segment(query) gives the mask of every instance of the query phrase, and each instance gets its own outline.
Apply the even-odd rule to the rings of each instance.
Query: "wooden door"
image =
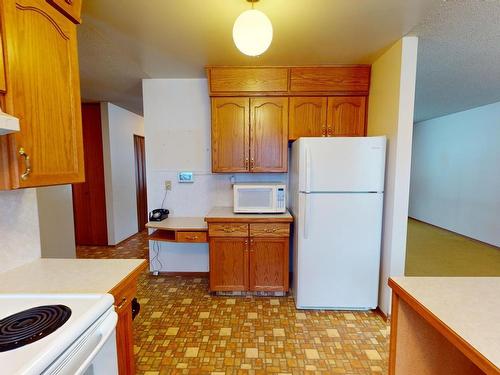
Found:
[[[289,140],[293,141],[301,137],[319,137],[327,135],[327,97],[290,97],[289,102]]]
[[[137,214],[138,230],[139,232],[145,229],[145,225],[148,221],[147,193],[146,176],[145,147],[145,141],[143,136],[134,135],[134,144],[135,166],[136,191],[137,209]]]
[[[249,290],[254,291],[288,291],[289,285],[289,237],[281,238],[252,238],[250,244],[249,267]]]
[[[251,126],[250,153],[250,168],[251,172],[287,172],[288,168],[288,98],[282,97],[271,97],[267,98],[250,98],[250,122]]]
[[[212,172],[249,172],[249,98],[237,98],[212,98]]]
[[[83,139],[86,170],[85,171],[85,183],[72,184],[73,198],[73,207],[75,231],[75,240],[77,245],[85,245],[102,246],[108,245],[105,188],[102,133],[100,105],[99,103],[88,103],[82,105]]]
[[[210,237],[210,248],[210,291],[243,291],[248,289],[248,238]]]
[[[360,96],[356,96],[352,97],[328,97],[328,136],[365,136],[366,111],[366,97]]]
[[[9,149],[11,160],[16,160],[11,165],[11,186],[15,188],[74,183],[84,181],[84,164],[81,117],[79,76],[76,27],[71,21],[44,0],[17,0],[2,2],[2,10],[6,15],[3,19],[8,60],[7,69],[7,79],[6,112],[20,118],[21,131],[12,136]]]

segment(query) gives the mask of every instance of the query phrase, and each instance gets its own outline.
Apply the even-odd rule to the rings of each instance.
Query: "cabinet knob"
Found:
[[[249,159],[247,158],[246,157],[244,161],[245,169],[248,169],[249,167]]]
[[[268,228],[264,230],[266,231],[264,232],[269,233],[274,233],[279,229],[277,228]]]
[[[19,150],[19,155],[24,158],[25,165],[25,169],[24,173],[21,174],[21,179],[23,180],[27,180],[32,171],[31,167],[31,163],[29,155],[26,153],[23,147],[22,146]]]
[[[327,128],[325,124],[323,127],[322,125],[322,136],[325,137],[326,137],[327,133]]]
[[[250,169],[253,169],[255,165],[254,158],[251,158],[250,161]]]

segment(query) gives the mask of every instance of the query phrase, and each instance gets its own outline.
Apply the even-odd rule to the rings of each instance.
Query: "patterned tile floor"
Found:
[[[153,276],[145,272],[139,279],[138,298],[141,304],[141,312],[134,322],[134,332],[137,373],[147,375],[184,374],[387,374],[388,346],[388,326],[377,314],[369,312],[296,311],[292,297],[232,297],[212,296],[207,292],[208,280],[204,278]],[[83,258],[141,258],[147,256],[148,245],[145,233],[140,233],[116,247],[79,247],[76,254]]]

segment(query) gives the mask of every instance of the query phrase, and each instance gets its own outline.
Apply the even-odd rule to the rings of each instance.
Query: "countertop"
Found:
[[[286,213],[270,214],[250,214],[234,213],[232,207],[215,207],[206,215],[205,220],[207,222],[275,222],[293,222],[293,218],[287,209]]]
[[[471,347],[496,367],[500,369],[500,277],[395,277],[390,279],[389,284],[400,297],[411,305],[413,304],[406,299],[412,298],[429,313],[440,321],[451,331],[462,339]]]
[[[201,231],[207,231],[207,225],[203,217],[170,217],[160,221],[156,222],[152,221],[147,223],[146,226],[148,228],[155,229],[168,230]]]
[[[39,259],[0,274],[0,293],[108,293],[124,279],[132,274],[137,274],[143,270],[146,265],[145,259]]]

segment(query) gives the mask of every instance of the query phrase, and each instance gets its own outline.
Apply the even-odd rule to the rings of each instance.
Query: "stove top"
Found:
[[[12,350],[37,341],[54,332],[66,322],[71,317],[71,309],[65,305],[46,305],[44,306],[39,306],[25,310],[9,316],[0,320],[0,352]]]
[[[0,294],[0,342],[8,344],[0,352],[0,374],[16,374],[31,375],[43,373],[46,368],[61,356],[70,346],[76,340],[113,305],[113,297],[108,294]],[[13,342],[4,339],[3,334],[12,335]],[[16,337],[22,332],[22,336]]]

